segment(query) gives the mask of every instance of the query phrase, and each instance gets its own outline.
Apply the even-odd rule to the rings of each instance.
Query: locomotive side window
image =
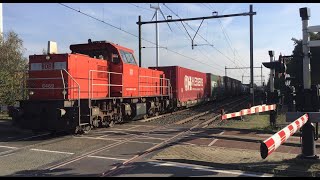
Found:
[[[116,54],[112,54],[112,62],[116,64],[120,62],[119,56]]]
[[[129,64],[133,64],[137,65],[136,64],[133,54],[122,50],[120,50],[121,57],[125,63]]]

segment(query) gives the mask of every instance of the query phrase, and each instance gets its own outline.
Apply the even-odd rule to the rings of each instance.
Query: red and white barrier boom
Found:
[[[308,114],[304,114],[304,115],[297,119],[293,122],[275,134],[266,140],[261,143],[260,147],[261,157],[264,159],[273,152],[282,144],[299,129],[307,122],[309,117]]]
[[[255,106],[248,109],[244,109],[238,112],[231,113],[222,115],[221,118],[223,120],[227,119],[241,116],[248,115],[256,113],[271,111],[276,109],[276,104],[270,105],[264,105],[266,104],[263,105]]]

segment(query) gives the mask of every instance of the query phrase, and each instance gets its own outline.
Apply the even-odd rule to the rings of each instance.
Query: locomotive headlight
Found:
[[[66,90],[63,90],[62,93],[64,95],[66,95],[67,94]]]
[[[29,91],[29,95],[34,95],[34,91]]]
[[[48,54],[46,57],[46,60],[50,60],[50,56]]]

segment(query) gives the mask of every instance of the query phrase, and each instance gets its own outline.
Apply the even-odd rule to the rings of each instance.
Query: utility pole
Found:
[[[270,92],[273,93],[274,91],[274,81],[275,73],[275,69],[270,68],[270,84],[269,82],[270,86]],[[274,51],[270,50],[269,53],[270,58],[270,62],[273,62],[274,60]]]
[[[2,3],[0,3],[0,34],[2,37],[3,33],[3,14]]]
[[[261,66],[261,86],[263,86],[262,82],[263,84],[263,81],[262,68],[262,64]]]
[[[138,21],[139,31],[138,29],[139,32],[139,67],[141,67],[141,17],[139,14]]]
[[[250,12],[249,10],[250,16],[249,14],[250,18],[250,68],[251,66],[250,71],[251,80],[250,85],[250,91],[252,94],[252,104],[254,107],[254,93],[253,80],[254,82],[253,73],[253,13],[252,15],[253,11],[253,7],[254,6],[250,5]]]
[[[158,67],[160,63],[159,52],[159,27],[157,22],[158,20],[158,11],[160,12],[164,19],[166,19],[162,11],[161,10],[159,3],[156,4],[158,5],[153,6],[155,5],[150,4],[150,8],[151,8],[155,9],[155,13],[152,19],[155,17],[156,23],[155,22],[156,32],[156,67]],[[170,28],[169,24],[168,23],[168,25],[169,27],[172,32],[171,26]]]
[[[160,66],[159,65],[159,32],[158,23],[155,23],[156,31],[155,29],[156,33],[156,67]],[[160,9],[159,4],[158,2],[156,6],[149,5],[151,6],[149,7],[155,9],[155,14],[154,14],[156,22],[157,20],[158,22],[158,10]]]

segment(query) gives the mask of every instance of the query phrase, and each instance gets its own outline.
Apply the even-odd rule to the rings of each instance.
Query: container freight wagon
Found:
[[[245,84],[241,84],[241,94],[244,95],[249,94],[249,89],[250,91],[249,86],[250,85]]]
[[[223,78],[220,76],[209,73],[206,73],[207,77],[207,89],[210,101],[211,100],[218,100],[223,98],[224,88]]]
[[[205,101],[209,100],[210,95],[207,89],[207,78],[206,73],[204,73],[178,66],[164,66],[162,67],[148,67],[151,69],[155,69],[163,71],[166,76],[170,81],[172,87],[173,103],[175,107],[190,107]]]
[[[223,77],[225,90],[224,93],[224,97],[228,97],[232,96],[232,79],[230,77],[224,76]]]
[[[234,79],[234,85],[235,83],[234,90],[234,95],[237,96],[241,95],[242,88],[242,84],[241,81]]]
[[[241,81],[225,76],[223,76],[225,87],[224,85],[225,89],[224,97],[236,96],[240,95],[241,89],[241,83],[242,85]]]

